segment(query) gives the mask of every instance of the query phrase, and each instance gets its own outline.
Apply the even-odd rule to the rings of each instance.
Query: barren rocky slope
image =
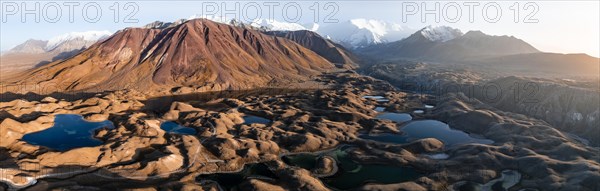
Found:
[[[267,34],[282,37],[289,39],[315,52],[329,61],[336,64],[340,67],[350,69],[358,67],[358,58],[349,51],[340,45],[335,43],[332,41],[324,38],[315,32],[304,30],[299,31],[269,31],[265,33]]]

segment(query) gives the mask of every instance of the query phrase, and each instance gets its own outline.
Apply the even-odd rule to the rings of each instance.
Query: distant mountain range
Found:
[[[504,36],[495,36],[487,35],[479,31],[470,31],[464,34],[459,30],[444,26],[436,27],[428,26],[418,31],[406,38],[399,41],[378,45],[370,46],[356,51],[365,55],[385,59],[407,59],[437,61],[464,61],[467,59],[471,59],[492,56],[497,56],[540,52],[532,46],[520,39],[514,37]]]
[[[85,32],[73,32],[57,36],[52,38],[48,40],[39,40],[31,39],[5,52],[5,54],[27,53],[28,54],[43,53],[54,52],[59,53],[76,50],[88,47],[100,40],[104,39],[113,34],[108,31],[87,31]]]
[[[54,37],[48,40],[39,40],[31,39],[5,52],[1,55],[2,63],[2,71],[17,71],[31,68],[55,61],[65,59],[70,57],[89,47],[100,40],[107,39],[112,33],[105,31],[88,31],[86,32],[73,32]]]
[[[30,39],[19,45],[3,53],[6,54],[25,53],[32,53],[30,54],[39,53],[43,53],[47,52],[46,48],[45,48],[48,42],[49,41],[40,40]]]

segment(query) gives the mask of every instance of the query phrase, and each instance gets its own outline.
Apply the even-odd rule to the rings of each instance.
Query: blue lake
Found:
[[[366,95],[368,96],[363,96],[363,98],[368,99],[373,99],[377,102],[387,102],[390,100],[384,97],[385,96],[373,95]]]
[[[255,123],[262,124],[267,124],[271,122],[271,120],[261,117],[250,115],[245,115],[247,116],[243,116],[244,124],[248,124],[247,125]]]
[[[386,112],[379,114],[375,117],[378,119],[385,119],[390,120],[395,122],[400,123],[406,122],[412,120],[412,116],[410,114],[402,113],[391,113]]]
[[[197,133],[195,129],[188,127],[183,126],[171,121],[166,121],[168,122],[163,122],[160,127],[162,129],[168,133],[179,134],[190,135],[194,135]]]
[[[377,99],[375,100],[380,99],[385,99],[385,97],[376,95],[366,95],[368,96],[363,96],[363,98],[368,99]]]
[[[103,144],[103,142],[93,137],[95,131],[102,128],[106,128],[113,129],[114,127],[113,123],[109,121],[95,122],[91,122],[84,120],[82,116],[71,114],[60,114],[55,116],[54,125],[50,128],[40,131],[27,134],[23,136],[22,140],[30,144],[47,147],[55,150],[64,151],[76,148],[97,146]]]
[[[360,135],[361,138],[383,142],[395,143],[400,144],[424,138],[435,138],[443,142],[446,146],[450,146],[458,144],[476,143],[485,144],[490,144],[494,141],[486,139],[475,138],[464,132],[463,131],[451,129],[448,125],[440,121],[434,120],[419,120],[415,121],[411,121],[402,126],[400,129],[405,134],[389,134],[367,135]]]

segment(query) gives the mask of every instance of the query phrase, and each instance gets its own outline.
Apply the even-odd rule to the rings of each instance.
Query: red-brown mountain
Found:
[[[181,86],[193,86],[208,90],[218,90],[264,86],[270,83],[303,80],[309,77],[336,68],[333,64],[316,53],[288,39],[265,34],[255,30],[218,23],[204,19],[194,19],[175,26],[160,29],[152,28],[127,28],[116,33],[105,41],[98,43],[77,55],[65,61],[52,63],[26,72],[20,78],[12,80],[8,83],[35,83],[42,87],[51,87],[52,91],[65,90],[103,90],[126,89],[152,90],[158,88],[167,88]]]

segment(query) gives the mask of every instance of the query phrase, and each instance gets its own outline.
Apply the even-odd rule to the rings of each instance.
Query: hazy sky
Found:
[[[324,21],[329,18],[328,22],[341,22],[356,18],[378,19],[401,24],[416,29],[429,25],[446,25],[460,29],[464,32],[471,30],[479,30],[491,35],[510,35],[523,39],[542,51],[566,53],[584,53],[598,57],[600,53],[600,2],[596,0],[592,1],[546,1],[529,3],[525,1],[442,1],[438,2],[402,1],[333,1],[329,3],[325,1],[239,1],[239,9],[235,7],[235,1],[227,1],[224,7],[221,1],[82,1],[39,1],[39,8],[35,10],[36,2],[6,1],[2,0],[0,9],[2,18],[0,30],[1,50],[7,50],[29,39],[46,39],[69,32],[77,32],[93,30],[107,30],[113,32],[128,26],[141,26],[156,20],[171,21],[181,18],[187,18],[195,14],[220,13],[227,12],[227,18],[235,14],[242,19],[259,17],[268,18],[272,15],[276,20],[296,22],[302,24],[317,22],[322,26],[329,24]],[[39,22],[35,20],[36,15],[40,17]],[[439,23],[434,19],[439,15]],[[436,11],[436,4],[440,5]],[[128,23],[123,21],[129,18]],[[296,16],[296,12],[302,13]],[[258,10],[262,13],[257,15]],[[100,17],[96,10],[100,12]],[[317,15],[315,10],[319,10]]]

